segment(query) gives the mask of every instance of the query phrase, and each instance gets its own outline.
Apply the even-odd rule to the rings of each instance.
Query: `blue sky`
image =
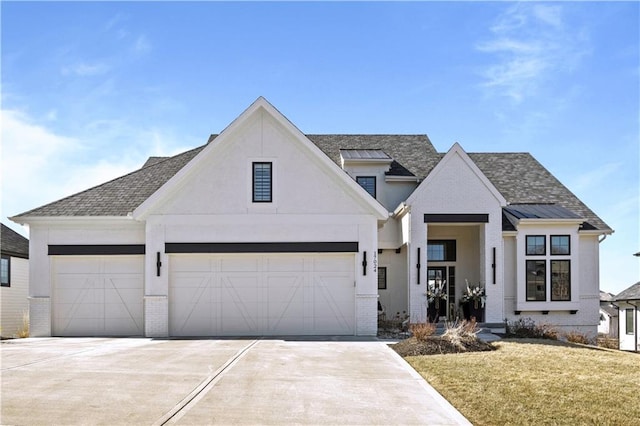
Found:
[[[438,151],[446,151],[457,140],[467,152],[530,152],[616,231],[601,244],[601,289],[616,293],[640,280],[639,237],[640,7],[638,2],[571,2],[519,3],[511,2],[333,3],[105,2],[1,2],[2,222],[26,235],[27,231],[6,218],[71,194],[138,168],[148,156],[174,154],[205,143],[210,133],[218,133],[259,96],[264,96],[305,133],[427,133]]]

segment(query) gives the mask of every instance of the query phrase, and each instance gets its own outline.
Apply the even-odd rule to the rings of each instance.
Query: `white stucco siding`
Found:
[[[147,335],[168,335],[169,323],[162,323],[161,315],[172,307],[170,292],[171,263],[165,251],[165,243],[265,243],[358,242],[358,251],[353,253],[355,324],[355,334],[374,335],[377,329],[377,283],[374,257],[377,253],[378,220],[387,218],[389,213],[302,135],[291,129],[275,115],[259,108],[230,126],[232,130],[221,135],[199,154],[180,176],[160,190],[141,215],[146,221],[145,321],[155,324],[147,329]],[[272,162],[272,202],[254,203],[252,199],[252,162]],[[159,277],[157,273],[156,253],[160,253],[162,265]],[[367,253],[367,273],[363,273],[362,262]]]
[[[404,244],[401,238],[401,225],[400,221],[394,218],[390,218],[383,226],[384,227],[378,229],[378,242],[379,248],[390,249],[395,249],[400,247]]]
[[[353,196],[353,190],[348,190],[344,180],[346,173],[333,164],[329,165],[319,160],[317,155],[284,128],[272,117],[261,110],[253,115],[227,140],[207,152],[202,151],[203,156],[187,178],[183,180],[173,196],[166,199],[153,213],[174,215],[231,214],[329,214],[334,215],[367,213],[371,210],[360,200]],[[252,162],[272,162],[272,174],[273,201],[269,203],[252,203]],[[339,178],[338,174],[344,174],[343,179]],[[219,143],[215,139],[212,144]]]
[[[499,263],[496,268],[496,284],[493,284],[492,253],[495,247],[498,263],[503,257],[502,232],[502,205],[506,202],[457,144],[454,146],[432,172],[420,185],[407,201],[411,209],[411,216],[409,224],[410,242],[409,279],[411,316],[423,321],[426,317],[426,245],[431,236],[424,221],[424,214],[488,214],[488,223],[480,224],[478,237],[479,281],[486,287],[487,299],[485,313],[485,322],[499,322],[504,320],[503,268]],[[416,267],[417,263],[421,263],[420,276],[420,284],[417,284],[418,271]],[[422,259],[418,262],[417,252],[420,246]]]
[[[0,330],[2,337],[13,337],[24,328],[23,316],[28,314],[28,296],[29,274],[29,260],[15,257],[10,257],[10,287],[0,287],[0,307],[1,317]]]
[[[590,297],[595,297],[595,312],[592,308],[590,314],[594,316],[595,324],[597,324],[597,315],[599,294],[597,289],[590,294],[587,290],[593,287],[592,278],[589,273],[585,276],[581,273],[582,263],[581,253],[585,250],[580,243],[577,224],[549,223],[536,223],[532,221],[527,223],[519,223],[518,228],[518,234],[516,238],[516,263],[517,289],[516,310],[523,311],[563,311],[584,309],[580,302],[581,298]],[[551,301],[551,267],[550,262],[554,260],[570,260],[571,293],[570,301]],[[546,301],[528,301],[526,297],[526,260],[545,260],[545,269]],[[570,235],[570,255],[551,255],[549,244],[550,235]],[[534,235],[545,236],[546,254],[541,256],[526,256],[526,237]],[[584,267],[589,268],[593,267],[585,264]]]
[[[378,256],[378,263],[379,267],[385,267],[387,272],[387,288],[378,290],[380,303],[384,306],[387,319],[393,319],[397,314],[402,315],[409,312],[408,305],[407,268],[407,249],[405,245],[397,254],[395,250],[384,250]]]
[[[145,287],[149,308],[145,320],[154,323],[153,330],[148,329],[147,334],[160,335],[168,333],[169,323],[161,324],[161,319],[156,316],[164,314],[165,308],[161,307],[165,303],[167,310],[171,305],[171,298],[161,299],[169,295],[170,265],[169,256],[165,252],[165,243],[203,243],[252,242],[358,242],[358,252],[353,254],[354,283],[356,315],[355,330],[358,335],[374,335],[377,330],[376,314],[377,310],[377,280],[374,257],[377,253],[376,234],[378,221],[370,215],[275,215],[253,214],[251,215],[152,215],[147,218],[147,253],[161,252],[162,272],[157,277],[156,256],[147,256]],[[367,275],[363,274],[362,260],[367,252]]]
[[[503,264],[504,278],[504,296],[505,314],[516,310],[517,286],[516,257],[516,240],[515,236],[506,236],[503,238],[504,256]]]
[[[507,271],[510,276],[515,271],[515,279],[509,287],[505,300],[507,321],[515,321],[521,318],[531,318],[537,323],[550,323],[562,331],[578,331],[592,337],[596,335],[599,322],[599,249],[598,236],[591,234],[579,234],[577,224],[548,223],[544,224],[527,223],[518,225],[518,233],[510,253],[515,253],[512,260],[509,256],[505,257]],[[526,301],[526,264],[526,260],[546,260],[546,301]],[[555,259],[560,260],[570,260],[571,301],[551,301],[551,279],[550,262]],[[545,235],[547,255],[542,256],[526,256],[526,235]],[[570,235],[570,255],[550,255],[549,239],[550,235]],[[515,298],[511,297],[512,291],[515,291]],[[516,315],[517,310],[520,314]]]
[[[29,223],[30,234],[29,289],[30,332],[33,337],[51,336],[51,323],[52,269],[51,257],[48,253],[49,245],[110,245],[145,244],[145,225],[129,218],[116,219],[80,218],[59,218],[50,220],[36,220]]]

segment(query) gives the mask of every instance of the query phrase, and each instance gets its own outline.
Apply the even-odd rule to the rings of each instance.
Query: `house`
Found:
[[[615,298],[615,295],[600,290],[600,321],[598,327],[598,335],[613,338],[618,338],[618,307],[612,303]]]
[[[29,275],[29,241],[25,238],[4,224],[0,224],[0,329],[0,333],[3,338],[16,337],[25,327],[25,317],[28,313]]]
[[[638,282],[616,295],[614,303],[618,306],[620,319],[619,320],[619,346],[620,350],[634,351],[636,352],[640,351],[640,282]]]
[[[599,240],[613,231],[528,153],[467,153],[456,142],[447,153],[438,153],[425,135],[315,135],[303,133],[262,97],[255,102],[218,135],[212,135],[205,145],[169,158],[151,157],[140,169],[99,186],[15,216],[12,220],[29,226],[32,247],[30,301],[32,336],[104,335],[187,336],[236,335],[376,335],[379,302],[386,313],[406,312],[412,322],[427,320],[427,286],[440,281],[449,297],[440,315],[451,318],[459,316],[459,301],[468,283],[483,285],[486,293],[485,322],[502,324],[525,316],[595,335],[599,321]]]

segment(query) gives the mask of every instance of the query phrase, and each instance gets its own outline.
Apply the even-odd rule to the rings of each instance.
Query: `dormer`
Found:
[[[366,190],[373,198],[378,198],[378,187],[384,181],[385,173],[390,170],[393,159],[383,151],[379,149],[355,149],[351,150],[345,149],[340,150],[341,167]]]
[[[417,184],[417,178],[381,149],[340,149],[340,165],[346,172],[372,196],[391,211],[412,192]]]

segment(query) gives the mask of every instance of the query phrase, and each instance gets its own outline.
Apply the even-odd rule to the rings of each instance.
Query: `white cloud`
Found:
[[[611,163],[607,163],[579,175],[575,176],[569,186],[573,191],[578,192],[586,191],[597,186],[606,186],[606,181],[620,169],[625,165],[621,162],[615,162]]]
[[[110,66],[100,62],[95,63],[79,62],[72,65],[64,66],[61,70],[62,75],[69,76],[81,76],[79,77],[101,75],[106,73],[110,70]]]
[[[476,43],[476,49],[491,56],[491,63],[481,73],[483,80],[482,86],[493,94],[507,97],[518,103],[531,96],[535,96],[546,81],[553,79],[556,73],[571,70],[573,66],[585,52],[582,32],[576,28],[568,28],[564,21],[562,6],[531,3],[517,3],[498,17],[494,25],[490,27],[492,38]]]
[[[57,134],[40,124],[36,123],[24,114],[16,111],[1,110],[0,115],[2,122],[2,157],[1,161],[2,193],[2,217],[12,216],[83,190],[122,175],[140,166],[141,158],[119,158],[115,161],[102,160],[88,161],[81,155],[87,151],[81,140]]]
[[[149,52],[151,49],[151,44],[148,39],[145,35],[141,35],[139,36],[138,36],[133,45],[133,51],[136,53],[140,54]]]

